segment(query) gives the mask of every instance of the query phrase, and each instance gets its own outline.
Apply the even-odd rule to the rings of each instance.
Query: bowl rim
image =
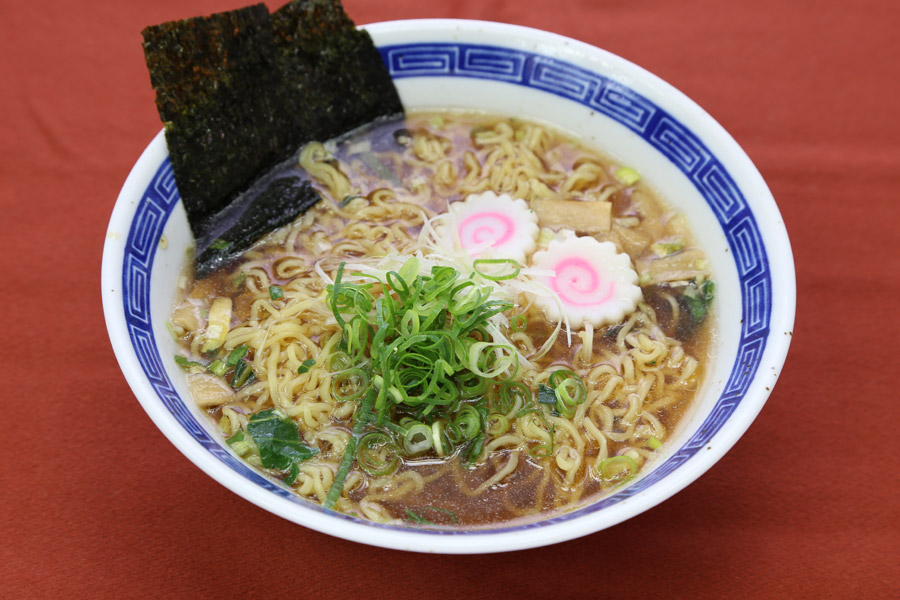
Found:
[[[772,306],[766,346],[757,371],[735,412],[714,435],[715,441],[706,452],[696,453],[679,465],[677,475],[655,483],[653,487],[613,504],[601,510],[563,521],[545,520],[510,530],[475,530],[446,534],[442,532],[384,527],[310,505],[309,510],[298,510],[299,506],[250,483],[214,456],[185,430],[161,403],[143,370],[130,339],[123,306],[122,277],[124,262],[121,232],[130,229],[136,201],[158,176],[167,156],[164,135],[161,130],[144,150],[125,181],[112,212],[104,246],[101,277],[103,307],[111,343],[126,380],[146,412],[161,431],[190,461],[230,490],[266,510],[311,529],[353,541],[394,549],[448,553],[479,553],[515,550],[557,543],[604,529],[644,512],[686,487],[710,468],[736,443],[763,407],[784,362],[790,344],[796,303],[796,285],[790,242],[775,201],[758,170],[736,141],[705,111],[677,89],[646,70],[607,51],[564,36],[532,28],[495,22],[452,19],[411,19],[363,25],[376,41],[389,37],[423,39],[431,32],[485,33],[520,38],[531,46],[559,51],[567,57],[586,56],[605,67],[632,75],[626,86],[630,89],[636,81],[671,99],[691,116],[692,131],[702,124],[706,141],[738,161],[754,185],[753,201],[748,203],[758,223],[766,223],[764,248],[778,250],[778,314]],[[774,335],[783,329],[786,335]]]

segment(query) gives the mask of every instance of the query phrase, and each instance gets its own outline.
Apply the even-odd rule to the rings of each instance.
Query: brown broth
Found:
[[[514,451],[501,449],[483,463],[467,469],[457,454],[439,461],[435,456],[404,460],[398,473],[413,469],[429,481],[422,490],[399,499],[381,502],[390,514],[415,526],[485,527],[521,520],[531,520],[561,510],[572,510],[618,487],[602,481],[589,466],[598,453],[597,444],[586,444],[582,464],[571,485],[565,484],[565,474],[552,459],[542,461],[521,450],[517,469],[507,477],[475,498],[469,493],[506,463]],[[472,148],[472,131],[488,130],[502,118],[475,114],[431,113],[410,115],[403,127],[411,132],[426,131],[432,136],[445,140],[452,148],[447,156],[461,175],[466,172],[464,151]],[[669,336],[678,338],[687,354],[701,360],[700,373],[712,350],[710,318],[700,326],[683,327],[675,321],[672,306],[666,295],[677,295],[680,288],[664,282],[642,287],[646,304],[654,310],[660,329]],[[217,296],[231,296],[233,303],[232,328],[247,321],[254,296],[243,287],[242,263],[216,272],[202,280],[189,282],[184,298],[207,303]],[[538,361],[539,367],[562,366],[584,373],[605,362],[603,355],[616,352],[617,325],[596,329],[593,339],[593,364],[578,363],[582,340],[574,336],[570,347],[562,334],[551,351]],[[608,197],[614,219],[642,219],[648,211],[671,216],[672,210],[643,182],[632,189],[618,189]],[[605,163],[610,174],[617,168],[609,158],[566,140],[540,157],[544,167],[568,173],[586,158]],[[378,189],[368,189],[374,177],[372,166],[351,151],[358,138],[337,147],[334,153],[353,185],[368,190],[369,198]],[[339,227],[312,225],[290,255],[308,263],[307,277],[314,278],[313,265],[322,257],[308,241],[321,234],[333,245],[346,241]],[[272,285],[287,285],[291,278],[278,277],[275,266],[286,255],[281,243],[261,243],[247,254],[247,260],[266,271]],[[699,374],[693,384],[679,389],[677,400],[654,415],[670,433],[676,428],[699,386]],[[406,193],[402,201],[425,196],[424,207],[430,214],[445,212],[448,203],[461,199],[463,195],[425,180],[428,194]],[[381,126],[364,134],[374,155],[403,149],[397,142],[397,122]],[[526,332],[538,348],[554,328],[532,307]],[[390,163],[398,180],[408,182],[421,178],[423,168],[400,160]],[[613,457],[630,445],[610,440],[608,454]],[[365,484],[349,492],[350,499],[357,502],[368,492]],[[639,254],[630,248],[633,261],[650,256],[646,246]],[[328,189],[318,186],[327,202],[339,203],[342,199],[328,197]],[[210,408],[209,415],[218,420],[221,416],[221,407]],[[615,233],[595,235],[602,241],[615,238]],[[349,432],[349,419],[335,423]],[[409,234],[414,238],[419,227],[409,227]],[[609,401],[611,408],[621,408],[621,402]],[[346,253],[343,259],[355,258],[355,253]]]

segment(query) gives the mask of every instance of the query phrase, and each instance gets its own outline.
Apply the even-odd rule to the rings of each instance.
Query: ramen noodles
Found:
[[[664,447],[699,389],[712,344],[709,309],[714,290],[708,264],[683,218],[643,181],[641,174],[547,126],[522,120],[465,112],[413,112],[402,122],[382,123],[337,142],[307,144],[298,159],[323,199],[289,225],[268,235],[232,265],[196,281],[188,272],[169,323],[182,348],[175,360],[185,369],[193,399],[214,421],[235,454],[310,501],[372,521],[422,527],[482,527],[538,519],[582,506],[629,483]]]

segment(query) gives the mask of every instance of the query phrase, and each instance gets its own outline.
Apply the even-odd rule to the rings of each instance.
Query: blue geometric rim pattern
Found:
[[[621,84],[567,62],[534,53],[493,46],[454,43],[389,45],[379,49],[393,78],[422,77],[465,77],[486,79],[518,85],[564,97],[599,112],[630,129],[665,156],[685,174],[708,203],[719,222],[735,257],[742,293],[742,327],[736,360],[723,392],[707,419],[679,450],[647,476],[622,491],[576,511],[534,523],[488,530],[458,531],[415,530],[420,533],[436,535],[488,535],[551,525],[608,507],[645,490],[671,474],[706,445],[737,408],[758,368],[766,345],[772,308],[771,272],[758,225],[743,196],[726,169],[700,139],[663,109]],[[180,199],[167,158],[143,194],[127,238],[123,271],[124,311],[131,341],[142,368],[160,400],[177,421],[205,449],[237,473],[274,494],[337,517],[387,529],[409,530],[401,527],[374,524],[327,510],[302,499],[281,485],[274,483],[225,450],[198,422],[171,384],[156,346],[150,316],[150,279],[156,249],[170,213]]]

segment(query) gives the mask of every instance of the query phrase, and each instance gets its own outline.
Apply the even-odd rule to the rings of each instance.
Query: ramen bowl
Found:
[[[684,213],[709,260],[716,280],[714,352],[697,399],[670,439],[638,477],[614,493],[564,513],[549,513],[543,519],[468,530],[421,529],[375,523],[329,510],[305,500],[241,460],[224,442],[214,423],[191,401],[184,374],[172,358],[179,348],[166,327],[187,253],[193,241],[172,173],[162,132],[153,139],[130,172],[112,213],[103,254],[102,275],[103,304],[110,338],[124,375],[143,408],[167,438],[200,469],[232,491],[260,507],[305,527],[346,539],[387,548],[440,553],[483,553],[529,548],[565,541],[610,527],[655,506],[697,479],[732,447],[761,410],[781,370],[788,348],[795,310],[795,283],[790,242],[774,199],[751,160],[715,120],[679,91],[650,73],[606,51],[548,32],[497,23],[453,20],[415,20],[366,25],[408,109],[450,108],[473,109],[545,122],[637,169],[675,208]]]

